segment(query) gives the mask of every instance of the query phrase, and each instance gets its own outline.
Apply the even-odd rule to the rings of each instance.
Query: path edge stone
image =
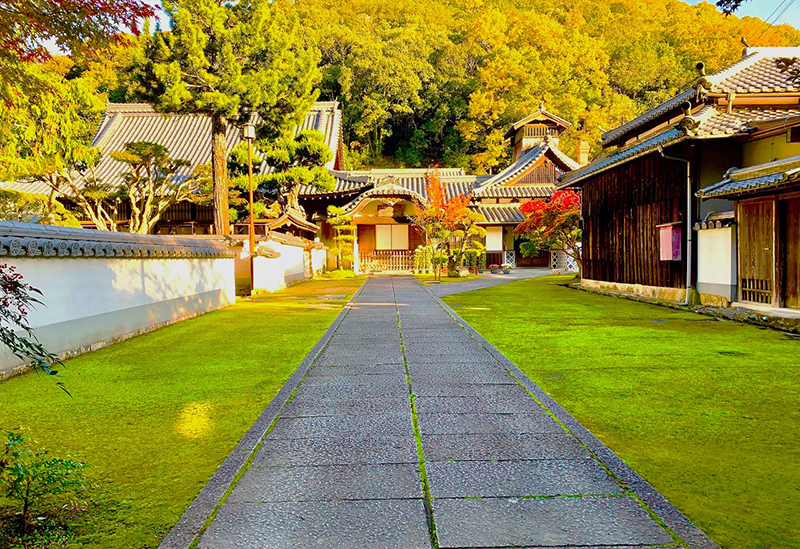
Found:
[[[626,485],[632,490],[665,525],[693,549],[721,549],[718,545],[705,533],[670,503],[667,499],[578,421],[511,361],[441,299],[422,284],[420,284],[440,305],[449,314],[469,333],[504,367],[545,407],[561,422],[567,427],[576,438],[598,457],[603,464]]]
[[[348,313],[366,285],[366,278],[322,336],[304,358],[235,447],[213,474],[158,547],[158,549],[189,549],[233,482],[285,405]]]

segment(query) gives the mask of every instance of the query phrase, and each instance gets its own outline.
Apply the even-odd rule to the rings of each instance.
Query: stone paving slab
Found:
[[[410,415],[386,414],[371,414],[359,416],[325,416],[290,418],[281,418],[275,424],[267,439],[283,439],[325,437],[348,437],[355,433],[361,436],[369,437],[374,436],[413,436],[413,423]]]
[[[359,364],[366,365],[403,362],[404,358],[402,352],[402,348],[398,345],[391,344],[383,346],[377,349],[372,349],[368,346],[355,347],[347,346],[332,350],[326,349],[315,364],[318,365],[352,365]]]
[[[326,438],[272,439],[258,450],[252,462],[253,467],[278,466],[306,466],[329,465],[419,463],[414,436],[386,436],[346,438],[332,436]]]
[[[545,413],[541,412],[536,414],[436,414],[427,415],[418,414],[420,432],[424,435],[431,434],[466,434],[489,433],[563,433],[563,428]]]
[[[564,432],[560,434],[519,434],[507,433],[440,435],[421,435],[425,458],[430,461],[463,460],[471,461],[478,460],[526,460],[549,459],[581,459],[589,456],[586,450],[571,436]]]
[[[399,396],[368,397],[356,398],[339,398],[325,397],[321,398],[307,392],[299,393],[284,408],[282,417],[302,417],[356,415],[393,413],[411,415],[411,407],[407,393]]]
[[[505,372],[498,369],[491,369],[482,367],[466,369],[459,371],[451,367],[446,368],[436,367],[427,368],[420,366],[409,367],[414,386],[432,385],[436,385],[443,382],[452,384],[465,383],[500,384],[517,385],[516,381]]]
[[[307,375],[306,380],[317,377],[323,377],[330,376],[334,377],[347,376],[352,376],[364,374],[392,374],[406,376],[406,369],[405,364],[399,363],[394,364],[389,363],[387,364],[367,364],[345,365],[318,365],[311,369]]]
[[[365,373],[334,376],[308,376],[304,381],[302,390],[320,387],[331,389],[333,388],[371,386],[375,385],[383,387],[399,387],[408,392],[408,385],[405,372],[404,370],[393,373]],[[342,369],[347,369],[349,366],[343,366]],[[328,368],[328,366],[320,366],[320,368]]]
[[[384,465],[350,465],[340,466],[251,468],[247,470],[228,499],[228,503],[253,503],[291,501],[322,501],[372,499],[421,499],[423,495],[418,464],[386,464]]]
[[[484,461],[428,462],[426,468],[431,494],[435,498],[542,496],[593,495],[623,494],[621,486],[611,478],[600,464],[591,459],[570,460],[500,461],[492,462]]]
[[[334,399],[349,399],[388,397],[406,397],[409,393],[408,387],[394,384],[390,385],[386,385],[378,383],[373,383],[369,384],[352,385],[340,384],[329,384],[322,386],[310,386],[301,387],[298,391],[297,396],[302,398],[321,399],[331,398]]]
[[[456,363],[465,362],[480,362],[483,360],[491,360],[492,358],[480,344],[474,341],[455,344],[438,344],[424,346],[411,343],[405,345],[406,357],[409,362],[429,362],[436,361]]]
[[[447,413],[534,413],[542,409],[533,399],[527,400],[505,397],[470,396],[458,397],[426,397],[417,397],[416,404],[418,412],[424,414]]]
[[[435,508],[437,532],[440,548],[522,547],[562,545],[584,546],[624,544],[633,545],[672,543],[672,537],[648,516],[646,511],[631,497],[585,497],[575,498],[436,499]]]
[[[200,549],[280,549],[317,547],[328,549],[425,549],[431,548],[424,507],[421,500],[380,500],[374,501],[316,502],[250,504],[246,503],[226,504],[221,507],[215,519],[201,540]]]
[[[443,379],[440,383],[413,383],[414,394],[418,397],[438,396],[445,397],[468,397],[480,399],[515,398],[524,399],[530,397],[518,384],[490,384],[474,382],[464,383],[457,383]],[[541,406],[533,409],[541,410]]]

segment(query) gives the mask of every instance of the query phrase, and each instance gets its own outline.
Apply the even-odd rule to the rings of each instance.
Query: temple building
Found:
[[[355,267],[362,272],[412,269],[414,250],[427,239],[411,222],[416,210],[427,202],[425,169],[343,170],[342,113],[337,102],[317,102],[295,130],[312,129],[322,132],[333,156],[327,167],[335,178],[335,188],[327,193],[310,186],[299,189],[299,208],[284,211],[277,219],[256,219],[256,234],[278,231],[332,246],[333,231],[326,220],[328,205],[341,206],[354,217],[357,231]],[[448,195],[471,195],[470,208],[483,215],[486,230],[487,264],[505,263],[517,266],[549,266],[553,260],[549,251],[533,258],[523,258],[511,231],[525,218],[518,207],[528,200],[551,197],[558,177],[580,166],[559,149],[559,138],[571,124],[542,108],[512,124],[506,134],[512,154],[510,165],[495,175],[483,176],[470,175],[460,168],[439,168],[439,175]],[[157,113],[148,104],[109,104],[92,145],[102,149],[102,157],[94,175],[105,183],[113,184],[120,181],[127,166],[109,157],[111,152],[121,150],[127,142],[146,141],[161,144],[167,148],[171,157],[188,161],[189,165],[176,173],[178,178],[188,177],[196,167],[211,162],[211,119],[201,114],[178,114],[167,116]],[[213,213],[211,206],[186,201],[170,207],[158,223],[156,231],[162,234],[212,234]],[[47,196],[52,191],[44,181],[0,183],[0,187]],[[229,152],[241,141],[240,129],[230,124],[227,131],[227,143]],[[123,228],[130,213],[120,208],[117,220]],[[254,173],[266,174],[273,168],[264,163],[254,167]],[[247,223],[233,225],[234,235],[248,232]],[[582,142],[580,163],[588,161],[588,148]],[[69,204],[70,196],[65,192],[59,199]],[[556,254],[556,263],[565,261],[563,255]]]

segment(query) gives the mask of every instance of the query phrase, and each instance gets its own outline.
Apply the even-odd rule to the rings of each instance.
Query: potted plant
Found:
[[[508,264],[504,264],[502,265],[503,273],[505,274],[509,274],[511,273],[512,265]]]
[[[492,264],[488,266],[492,274],[498,274],[498,271],[500,266],[497,264]]]

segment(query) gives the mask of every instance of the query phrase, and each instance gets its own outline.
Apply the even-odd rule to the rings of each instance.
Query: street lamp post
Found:
[[[250,261],[251,287],[251,292],[254,288],[254,270],[255,242],[253,198],[252,155],[252,143],[255,138],[255,128],[253,124],[248,123],[243,126],[242,137],[248,142],[248,175],[249,197],[249,239]]]

